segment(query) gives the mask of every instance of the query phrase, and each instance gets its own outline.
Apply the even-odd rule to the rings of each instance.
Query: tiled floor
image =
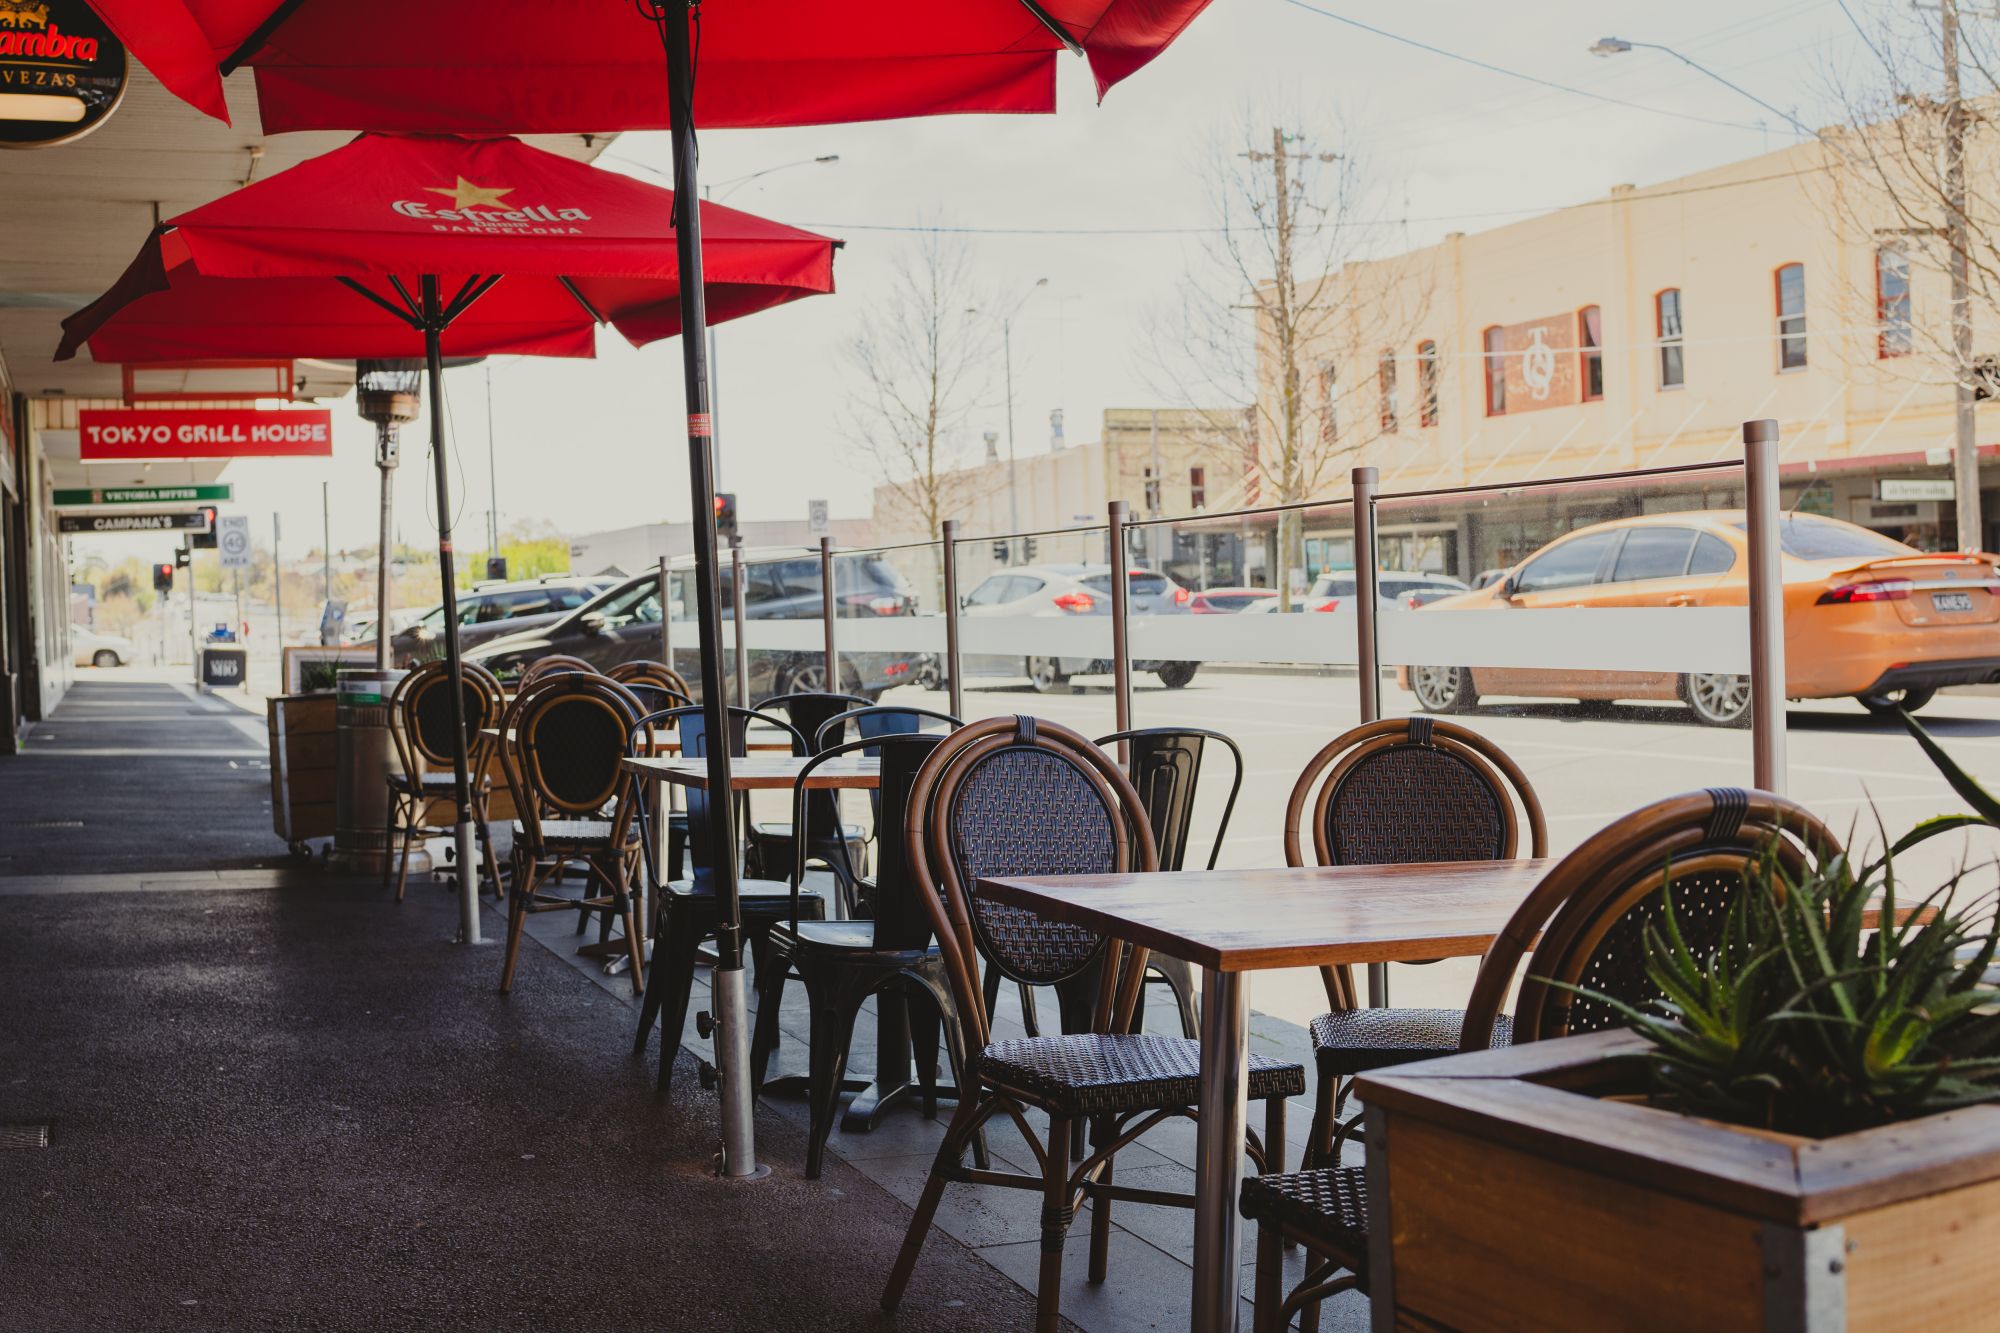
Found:
[[[1126,1202],[1116,1209],[1107,1282],[1087,1281],[1088,1205],[1080,1212],[1065,1251],[1063,1313],[1088,1333],[1186,1328],[1191,1291],[1192,1212]],[[1040,1202],[1037,1194],[989,1186],[948,1186],[935,1225],[1026,1288],[1035,1288],[1040,1260]],[[915,1107],[897,1108],[867,1133],[834,1129],[829,1150],[901,1200],[916,1204],[950,1113],[948,1102],[936,1121],[926,1121]],[[1179,1118],[1159,1126],[1117,1156],[1117,1177],[1121,1182],[1192,1192],[1195,1134],[1194,1122]],[[599,963],[576,957],[577,938],[572,915],[554,913],[530,919],[529,935],[589,975],[629,1007],[634,1023],[639,1009],[627,977],[606,975]],[[784,1039],[772,1062],[771,1077],[806,1073],[809,1034],[803,987],[789,983],[781,1024]],[[1304,1028],[1260,1013],[1252,1016],[1252,1052],[1299,1061],[1311,1069],[1311,1045]],[[1012,1123],[997,1119],[989,1124],[988,1141],[996,1170],[1033,1170],[1033,1156]],[[1365,1330],[1369,1312],[1364,1298],[1352,1293],[1326,1303],[1319,1326],[1330,1333]],[[1287,1163],[1298,1163],[1312,1112],[1310,1094],[1287,1105]],[[872,1004],[857,1024],[849,1076],[873,1067],[875,1028]],[[1014,987],[1002,987],[995,1038],[1025,1036]],[[1153,987],[1147,1019],[1150,1030],[1177,1031],[1179,1018],[1164,987]],[[699,973],[684,1039],[691,1051],[707,1054],[711,1044],[696,1037],[692,1015],[708,1006],[706,970]],[[1255,1229],[1244,1224],[1242,1325],[1249,1327]],[[802,1100],[773,1098],[770,1103],[803,1123],[808,1116]],[[802,1173],[803,1161],[768,1161],[775,1172]],[[1288,1275],[1295,1281],[1302,1271],[1302,1253],[1288,1256]],[[1045,999],[1038,1007],[1045,1018],[1053,1017],[1053,1003]],[[869,1255],[868,1262],[880,1264],[886,1278],[888,1257]],[[1252,1107],[1251,1124],[1261,1130],[1262,1110]],[[490,931],[502,929],[496,914]]]

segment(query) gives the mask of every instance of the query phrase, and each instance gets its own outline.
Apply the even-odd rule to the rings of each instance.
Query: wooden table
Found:
[[[1242,978],[1249,971],[1290,967],[1428,960],[1482,954],[1553,862],[1534,860],[1206,871],[980,880],[977,891],[984,896],[1131,941],[1203,967],[1192,1326],[1196,1333],[1228,1333],[1236,1327],[1241,1229],[1237,1208],[1245,1140],[1249,1010]]]

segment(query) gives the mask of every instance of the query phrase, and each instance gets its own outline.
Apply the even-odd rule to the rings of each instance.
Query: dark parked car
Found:
[[[457,601],[461,649],[468,649],[506,635],[552,623],[615,585],[609,577],[580,577],[564,575],[525,581],[481,583],[460,594]],[[441,603],[390,639],[395,665],[408,668],[443,656],[444,609]]]
[[[466,656],[507,679],[533,661],[553,653],[575,656],[605,670],[623,661],[659,658],[661,611],[656,573],[632,576],[572,613],[537,629],[493,640]],[[745,620],[818,619],[822,612],[820,564],[815,556],[772,560],[747,558]],[[878,556],[848,554],[836,562],[836,614],[838,619],[915,615],[917,601],[901,574]],[[802,649],[752,649],[747,659],[751,699],[824,688],[824,653]],[[910,680],[921,655],[913,649],[909,654],[842,651],[841,691],[871,698]],[[674,667],[698,689],[699,650],[695,624],[692,568],[670,570]],[[733,570],[726,562],[722,569],[722,615],[733,616]],[[733,677],[733,660],[724,663]]]

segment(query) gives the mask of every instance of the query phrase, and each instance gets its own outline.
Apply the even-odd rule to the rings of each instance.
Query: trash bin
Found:
[[[358,873],[383,874],[396,847],[390,824],[391,807],[386,783],[390,773],[403,771],[391,732],[390,697],[405,671],[351,668],[339,670],[336,679],[335,719],[336,745],[334,863]],[[428,859],[418,848],[412,848],[412,873],[429,869]]]
[[[241,648],[221,647],[203,647],[200,685],[209,690],[243,688],[247,682],[247,650]]]

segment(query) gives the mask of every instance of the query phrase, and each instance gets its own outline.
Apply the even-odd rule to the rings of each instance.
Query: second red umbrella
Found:
[[[470,807],[441,385],[442,357],[512,353],[593,356],[596,326],[609,323],[636,345],[677,334],[681,327],[680,259],[674,193],[504,138],[371,135],[162,223],[111,291],[66,320],[58,360],[85,348],[100,362],[278,357],[375,358],[427,356],[447,666],[453,679],[456,797],[462,816]],[[729,319],[832,289],[833,240],[703,203],[708,263],[704,289],[710,320]],[[475,874],[461,873],[462,929],[468,942],[480,937]],[[470,823],[458,825],[459,865],[472,867]]]

